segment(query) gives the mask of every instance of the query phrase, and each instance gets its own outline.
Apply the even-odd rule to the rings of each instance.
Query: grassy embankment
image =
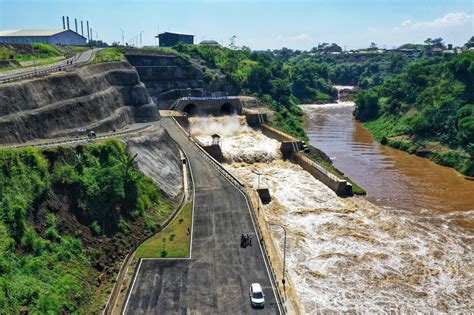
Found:
[[[54,46],[52,45],[41,43],[34,43],[31,45],[33,50],[31,54],[19,54],[15,55],[15,59],[19,62],[26,61],[42,59],[61,56],[64,54]]]
[[[123,253],[154,231],[165,221],[171,212],[171,207],[162,200],[155,184],[136,170],[133,158],[126,154],[124,144],[115,139],[77,147],[6,149],[0,149],[0,265],[0,304],[4,313],[93,313],[92,305],[102,305],[97,296],[107,296],[101,291],[110,290],[109,279],[113,277],[112,267],[120,257],[119,251]]]
[[[93,61],[94,63],[109,62],[114,62],[121,61],[125,60],[124,53],[126,52],[127,48],[123,47],[109,47],[111,48],[106,48],[101,50],[97,52]]]
[[[192,203],[187,203],[183,207],[173,220],[164,229],[147,240],[138,248],[134,255],[135,258],[181,258],[189,256],[191,227],[192,223]]]
[[[388,116],[383,116],[375,120],[363,124],[372,134],[377,141],[383,144],[402,151],[427,158],[440,165],[451,167],[463,174],[470,176],[474,176],[474,163],[469,153],[463,147],[450,147],[436,139],[425,139],[408,135],[405,131],[407,127],[404,122],[404,120]]]

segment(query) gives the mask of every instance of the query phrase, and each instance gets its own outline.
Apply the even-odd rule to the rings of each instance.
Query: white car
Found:
[[[264,308],[264,304],[265,302],[264,298],[265,296],[262,289],[261,285],[258,283],[252,283],[250,287],[250,294],[249,292],[251,305],[253,307],[259,307]]]

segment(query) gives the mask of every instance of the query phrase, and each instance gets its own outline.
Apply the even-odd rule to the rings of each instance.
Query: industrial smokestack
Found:
[[[68,15],[66,18],[67,20],[67,29],[70,30],[69,19]]]
[[[66,29],[65,24],[65,16],[62,16],[63,29]]]
[[[81,35],[84,36],[83,27],[83,22],[81,19]]]
[[[75,32],[78,33],[78,29],[77,20],[75,17]]]
[[[90,31],[90,35],[92,41],[93,39],[93,30],[91,26]]]
[[[90,40],[89,23],[90,22],[86,21],[87,27],[87,39]]]

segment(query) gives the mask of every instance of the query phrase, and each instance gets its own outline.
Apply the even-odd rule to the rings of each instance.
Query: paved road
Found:
[[[195,204],[191,259],[165,259],[143,260],[124,309],[125,314],[279,314],[274,294],[260,247],[254,243],[252,247],[240,248],[240,235],[255,232],[246,201],[238,189],[233,186],[213,167],[207,162],[178,129],[170,119],[162,118],[162,124],[188,155],[195,183]],[[256,310],[251,308],[248,293],[249,287],[252,282],[261,283],[266,297],[266,309]]]
[[[99,49],[90,49],[86,51],[80,53],[73,57],[50,65],[37,67],[36,71],[30,67],[23,69],[17,69],[14,73],[10,74],[6,74],[4,75],[0,74],[0,81],[16,80],[21,79],[25,77],[32,76],[43,71],[49,71],[53,72],[55,71],[59,71],[61,67],[67,66],[67,62],[72,62],[73,65],[88,62],[92,60],[95,54]]]

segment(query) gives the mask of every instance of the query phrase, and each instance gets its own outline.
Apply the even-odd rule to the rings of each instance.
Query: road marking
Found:
[[[129,301],[130,297],[132,292],[140,270],[142,262],[142,259],[141,259],[136,273],[130,289],[129,295],[128,295],[125,306],[123,310],[122,315],[125,314]]]

